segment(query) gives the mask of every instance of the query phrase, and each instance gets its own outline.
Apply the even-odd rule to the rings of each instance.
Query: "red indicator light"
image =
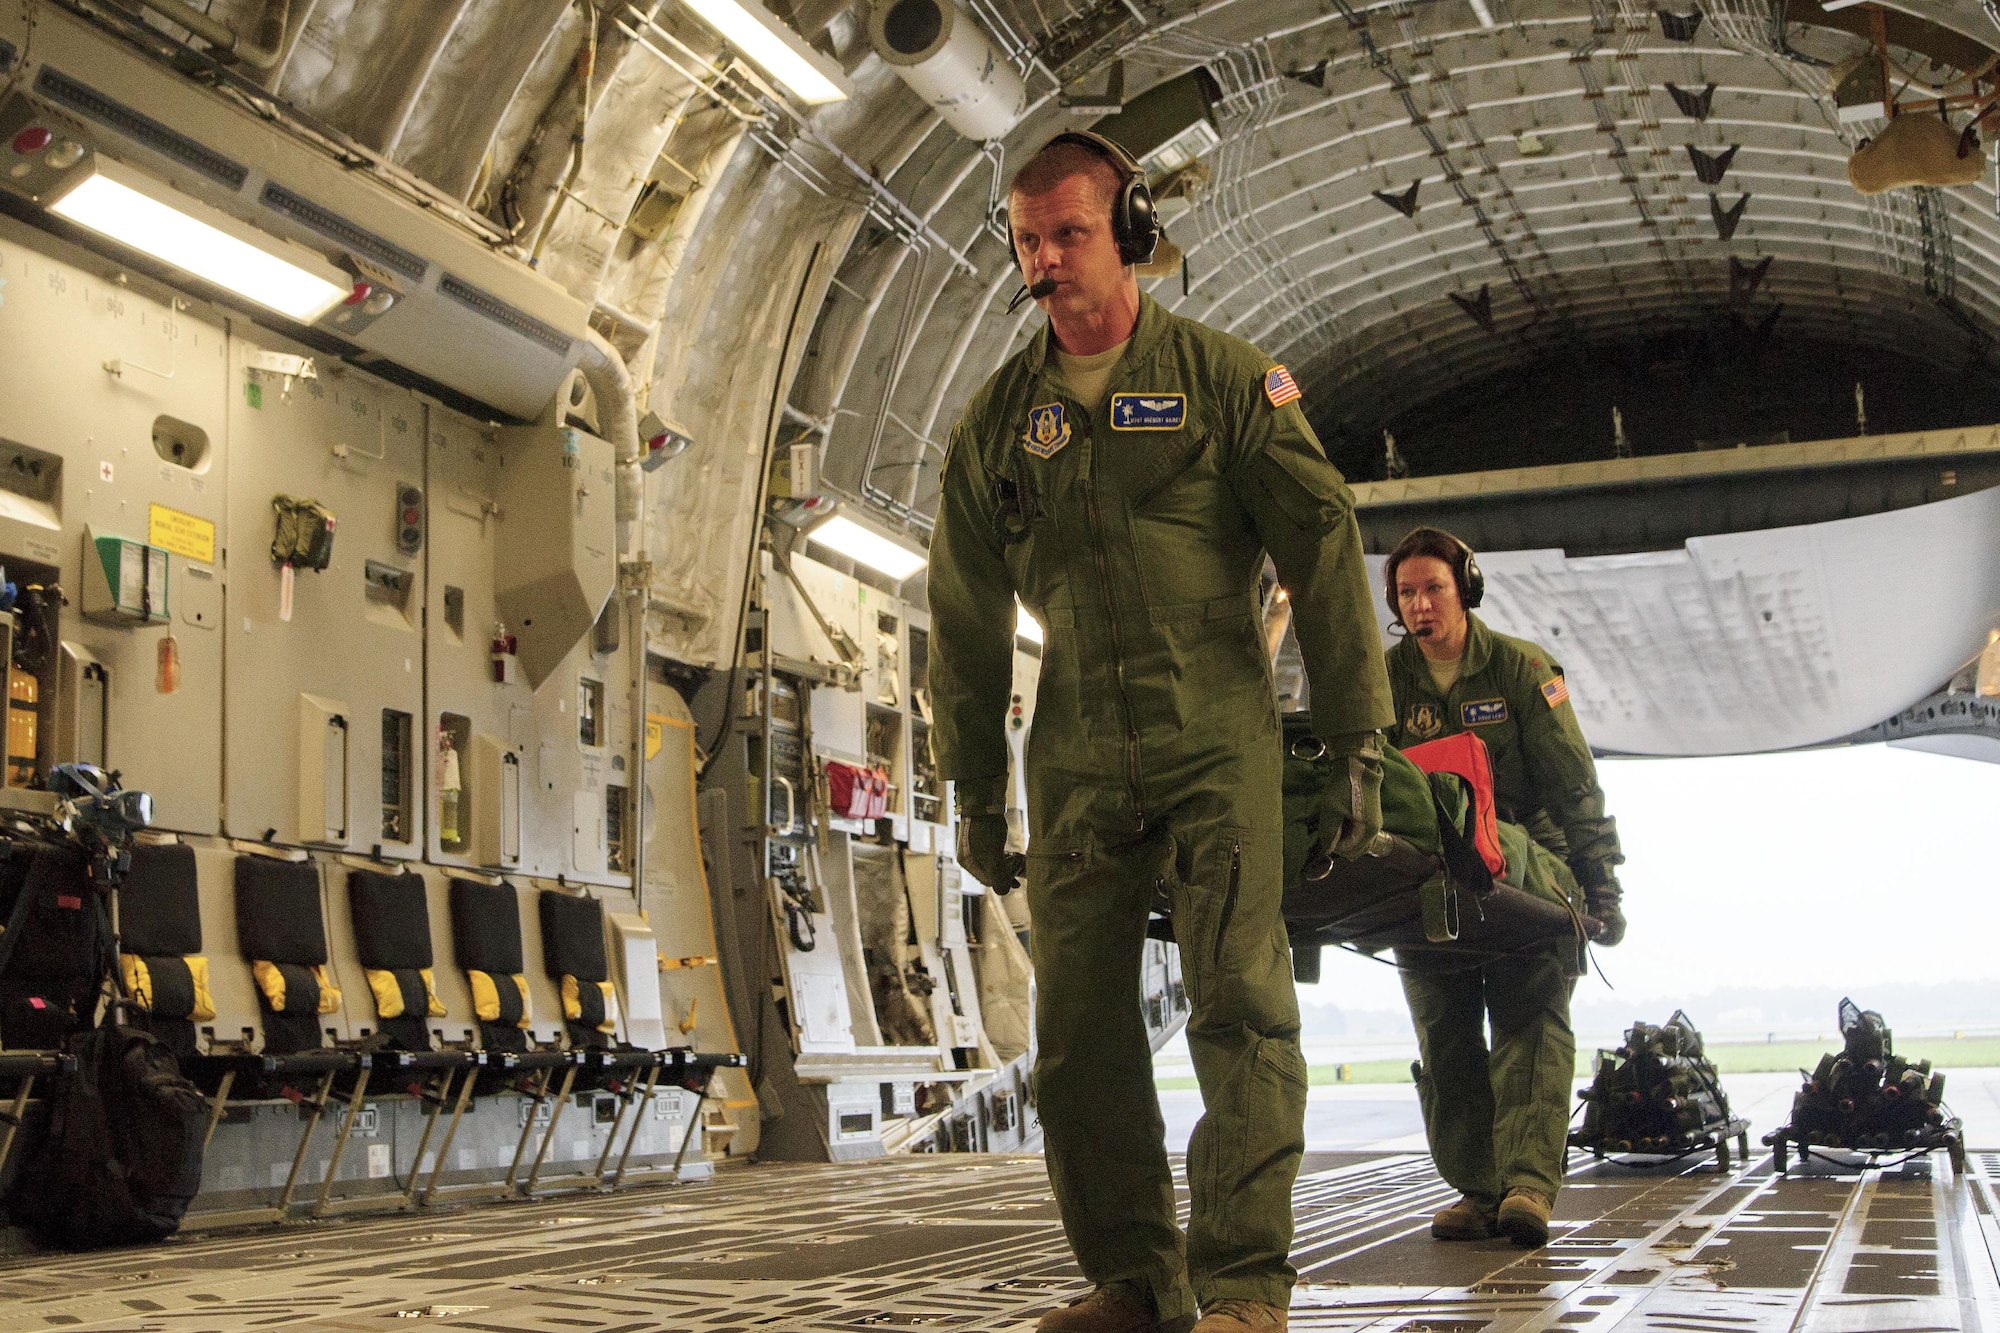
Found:
[[[403,514],[403,520],[404,524],[414,526],[417,521],[417,512],[413,509],[406,509]]]
[[[356,281],[349,296],[344,300],[343,304],[352,306],[362,304],[372,293],[373,289],[371,284],[365,281]]]
[[[53,138],[52,132],[46,128],[35,124],[23,129],[13,138],[11,146],[16,153],[24,155],[37,153],[46,148]]]

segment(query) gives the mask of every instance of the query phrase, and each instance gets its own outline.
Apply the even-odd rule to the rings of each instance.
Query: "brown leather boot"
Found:
[[[1118,1281],[1104,1284],[1065,1306],[1046,1312],[1037,1323],[1037,1333],[1153,1333],[1158,1327],[1156,1307],[1151,1295],[1136,1282]]]
[[[1431,1226],[1431,1237],[1441,1241],[1477,1241],[1491,1238],[1495,1233],[1495,1208],[1468,1195],[1461,1195],[1458,1200],[1434,1214]]]
[[[1509,1190],[1499,1207],[1497,1219],[1498,1229],[1516,1245],[1525,1248],[1535,1248],[1547,1244],[1552,1203],[1537,1191],[1524,1187],[1516,1187]]]
[[[1286,1308],[1243,1299],[1224,1299],[1210,1304],[1192,1333],[1283,1333],[1287,1326],[1288,1312]]]

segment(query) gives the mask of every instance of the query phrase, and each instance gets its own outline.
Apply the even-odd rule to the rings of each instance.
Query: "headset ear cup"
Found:
[[[1464,608],[1469,611],[1478,608],[1483,600],[1485,579],[1476,555],[1468,547],[1464,567],[1464,586],[1461,590],[1461,598]]]
[[[1120,241],[1121,258],[1128,264],[1143,264],[1150,261],[1157,246],[1160,230],[1154,203],[1144,177],[1141,173],[1130,178],[1121,194],[1120,216],[1115,220],[1123,226]]]

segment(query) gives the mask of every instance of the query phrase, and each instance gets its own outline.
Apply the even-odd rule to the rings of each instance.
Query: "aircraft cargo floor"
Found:
[[[407,1320],[488,1333],[615,1333],[928,1327],[961,1330],[1029,1328],[1038,1312],[1078,1290],[1037,1157],[916,1156],[831,1166],[762,1165],[724,1171],[707,1183],[478,1208],[181,1237],[163,1246],[78,1257],[17,1258],[0,1267],[0,1332],[408,1328]],[[1422,1154],[1312,1153],[1297,1188],[1299,1287],[1291,1316],[1294,1329],[1465,1333],[1552,1329],[1744,1333],[1774,1330],[1905,1333],[2000,1328],[2000,1153],[1973,1152],[1967,1180],[1954,1180],[1941,1154],[1910,1169],[1773,1178],[1768,1154],[1725,1175],[1708,1159],[1636,1171],[1609,1163],[1580,1166],[1560,1199],[1553,1243],[1532,1253],[1496,1243],[1442,1246],[1426,1238],[1427,1215],[1449,1197]]]

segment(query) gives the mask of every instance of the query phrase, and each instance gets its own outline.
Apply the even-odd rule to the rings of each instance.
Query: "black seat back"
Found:
[[[573,1045],[604,1047],[615,1045],[618,1021],[616,992],[610,981],[601,901],[545,889],[540,895],[539,906],[546,970],[560,985],[567,1030]]]
[[[328,954],[317,867],[308,862],[290,862],[246,853],[235,862],[235,902],[240,950],[252,965],[264,1019],[264,1052],[278,1056],[322,1047],[321,1018],[339,1011],[341,997],[326,970]]]
[[[132,1025],[152,1032],[180,1059],[196,1054],[196,1025],[216,1018],[200,920],[197,863],[193,847],[177,844],[134,846],[129,869],[119,884],[120,967]]]
[[[436,992],[433,970],[433,952],[423,877],[414,873],[389,874],[368,870],[352,870],[348,876],[349,901],[357,951],[374,998],[378,1031],[393,1044],[410,1051],[425,1051],[432,1048],[428,1019],[445,1017],[445,1009]]]
[[[453,877],[449,882],[449,897],[456,962],[466,971],[484,1049],[519,1053],[530,1049],[531,1010],[516,889],[508,884],[491,885]]]

